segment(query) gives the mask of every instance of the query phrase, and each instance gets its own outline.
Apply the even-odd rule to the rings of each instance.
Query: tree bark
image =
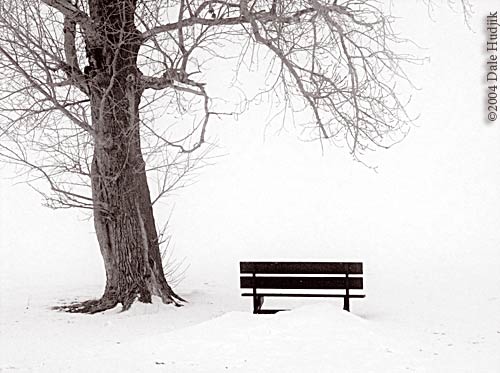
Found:
[[[94,313],[112,308],[121,303],[124,310],[128,309],[136,299],[143,302],[151,302],[153,296],[158,296],[167,304],[184,300],[175,294],[165,279],[146,173],[146,168],[141,149],[139,107],[143,89],[140,83],[140,72],[137,66],[137,56],[140,45],[140,35],[134,24],[135,1],[120,1],[90,0],[90,13],[95,29],[95,35],[86,35],[87,55],[89,63],[85,70],[89,84],[93,126],[96,136],[91,173],[91,179],[94,207],[94,224],[106,271],[106,287],[101,299],[75,304],[64,309],[69,311]]]

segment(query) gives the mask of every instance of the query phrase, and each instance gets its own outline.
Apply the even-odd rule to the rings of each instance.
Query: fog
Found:
[[[170,217],[173,259],[184,262],[186,283],[194,283],[235,269],[240,259],[299,259],[312,258],[334,260],[360,259],[381,270],[413,263],[406,271],[416,274],[420,265],[441,266],[449,264],[460,270],[469,266],[484,266],[486,272],[500,267],[500,192],[500,122],[486,123],[485,86],[484,17],[493,7],[493,1],[482,1],[476,5],[471,31],[464,24],[463,18],[446,7],[435,9],[429,17],[426,5],[414,1],[396,5],[393,12],[400,17],[395,28],[420,46],[419,55],[430,59],[426,63],[409,67],[408,72],[417,89],[413,91],[409,112],[419,116],[406,139],[388,150],[380,149],[362,159],[377,170],[350,159],[347,149],[300,141],[295,131],[266,125],[267,114],[256,106],[236,120],[227,118],[212,127],[212,139],[217,139],[218,148],[211,154],[218,157],[196,174],[196,184],[177,191],[156,208],[158,224]],[[41,207],[41,197],[26,185],[16,185],[10,168],[2,168],[0,172],[2,277],[2,287],[19,286],[19,280],[36,286],[42,277],[46,283],[65,281],[77,287],[89,284],[104,284],[103,268],[91,220],[79,211],[56,211]]]

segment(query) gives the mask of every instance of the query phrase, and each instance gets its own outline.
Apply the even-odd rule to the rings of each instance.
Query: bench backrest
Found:
[[[241,288],[282,289],[363,289],[363,278],[358,276],[363,274],[363,265],[359,262],[240,262],[240,284]],[[297,276],[295,275],[308,275],[310,276]],[[284,275],[293,275],[295,276],[282,276]]]

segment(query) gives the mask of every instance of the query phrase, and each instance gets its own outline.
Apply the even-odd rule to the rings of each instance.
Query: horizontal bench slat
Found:
[[[349,289],[363,289],[363,279],[358,277],[350,277],[347,279],[344,277],[270,277],[260,276],[256,277],[242,276],[240,279],[240,284],[241,288],[252,288],[254,287],[264,289],[346,289],[346,280],[348,280],[348,285]]]
[[[361,262],[240,262],[240,273],[247,273],[280,274],[343,274],[347,273],[352,274],[363,274],[363,266]]]
[[[344,294],[309,294],[277,293],[258,293],[255,295],[259,296],[268,297],[327,297],[344,298],[347,296]],[[349,294],[348,298],[365,298],[366,296],[367,295],[359,294]],[[240,295],[245,296],[253,296],[253,293],[243,293]]]

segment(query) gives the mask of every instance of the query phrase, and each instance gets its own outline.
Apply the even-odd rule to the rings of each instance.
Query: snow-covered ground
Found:
[[[403,33],[427,48],[421,52],[431,56],[431,64],[416,67],[414,80],[422,89],[414,98],[414,110],[422,114],[419,125],[402,144],[367,159],[379,166],[378,174],[346,158],[345,149],[326,149],[324,156],[317,145],[301,143],[285,131],[277,137],[268,129],[264,143],[260,112],[251,112],[237,124],[218,127],[221,147],[228,155],[200,172],[198,183],[172,196],[172,203],[158,207],[158,217],[168,217],[175,202],[171,223],[175,258],[189,265],[176,291],[190,302],[180,309],[156,303],[149,305],[137,304],[128,312],[111,311],[91,316],[51,311],[51,306],[100,295],[103,285],[103,270],[91,223],[73,211],[51,211],[39,207],[40,199],[28,188],[0,179],[0,371],[10,372],[226,372],[440,372],[500,373],[500,126],[484,124],[484,16],[494,7],[491,0],[476,5],[475,33],[466,30],[460,17],[446,9],[436,11],[431,22],[424,7],[412,4],[398,10],[405,21],[399,24]],[[342,310],[342,300],[276,299],[268,301],[293,310],[275,315],[251,315],[251,299],[240,297],[238,263],[242,260],[288,260],[364,261],[366,298],[352,300],[350,315]]]
[[[385,274],[366,271],[367,299],[352,301],[352,314],[342,311],[341,300],[293,302],[280,299],[278,304],[292,307],[292,311],[271,315],[252,315],[250,299],[240,299],[237,286],[238,274],[235,264],[234,276],[223,282],[212,281],[179,287],[180,293],[190,301],[182,308],[169,307],[157,302],[151,305],[136,304],[130,312],[120,313],[118,309],[92,316],[61,313],[50,310],[49,306],[74,299],[72,295],[79,294],[85,297],[98,295],[99,287],[76,288],[70,287],[46,288],[32,284],[31,291],[18,293],[2,289],[1,326],[1,371],[42,372],[143,372],[156,371],[179,372],[412,372],[500,372],[500,306],[499,285],[467,279],[479,275],[480,269],[455,268],[464,275],[450,278],[429,275],[421,277],[416,286],[413,278],[397,280],[404,271],[398,270]],[[478,282],[484,285],[481,289],[473,289]]]

